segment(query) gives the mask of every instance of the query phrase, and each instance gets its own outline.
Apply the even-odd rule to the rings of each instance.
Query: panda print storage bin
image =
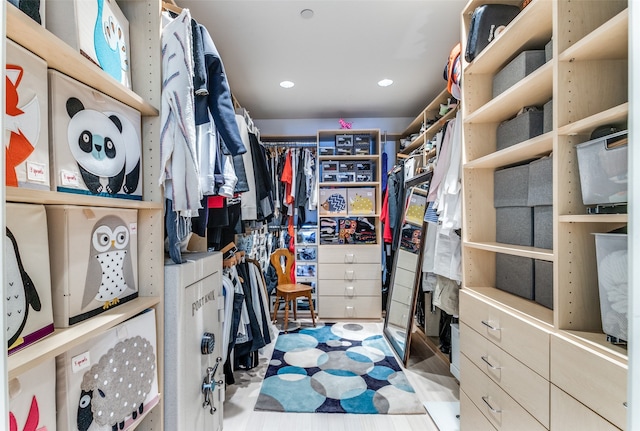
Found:
[[[6,168],[5,182],[7,186],[50,190],[48,131],[48,105],[47,66],[44,60],[10,40],[6,38],[6,64],[5,68],[6,100],[4,140],[5,140]]]
[[[4,289],[6,333],[9,354],[22,349],[50,334],[54,331],[51,285],[49,266],[49,250],[47,246],[47,221],[44,205],[10,203],[6,203],[5,256],[4,261],[5,285]]]
[[[54,323],[56,327],[67,327],[94,316],[137,297],[138,293],[137,222],[137,211],[132,209],[119,209],[57,205],[46,206],[49,229],[49,244],[50,252]]]
[[[56,358],[57,376],[56,392],[57,418],[57,429],[68,431],[100,431],[127,430],[137,425],[145,414],[151,410],[159,401],[157,372],[157,347],[155,310],[148,310],[141,314],[116,326],[108,331],[69,350]]]
[[[115,0],[54,0],[46,10],[46,25],[47,29],[101,68],[124,86],[131,89],[131,77],[129,57],[129,22],[118,6]]]
[[[56,369],[55,360],[52,358],[32,368],[28,371],[9,380],[8,384],[9,400],[9,431],[56,431]]]
[[[141,117],[139,112],[57,71],[49,70],[50,108],[50,125],[52,170],[51,181],[56,191],[141,200],[142,196],[141,147]]]

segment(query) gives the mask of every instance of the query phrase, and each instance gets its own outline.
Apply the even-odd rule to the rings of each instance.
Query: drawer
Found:
[[[358,280],[381,280],[381,264],[335,264],[325,263],[319,265],[318,273],[318,277],[322,279],[353,281]]]
[[[381,316],[381,295],[373,296],[363,296],[355,298],[347,298],[339,296],[328,296],[320,295],[318,299],[319,303],[319,317],[322,319],[332,318],[340,319],[344,318],[351,319],[379,319]]]
[[[496,431],[496,429],[480,411],[463,391],[460,391],[460,430],[465,431]]]
[[[507,431],[542,431],[546,429],[532,416],[512,398],[494,382],[490,379],[463,354],[461,358],[461,388],[496,429]]]
[[[549,379],[549,331],[526,320],[519,317],[515,314],[499,308],[474,296],[462,289],[460,293],[460,319],[469,326],[536,372],[546,379]]]
[[[623,405],[626,401],[627,379],[627,365],[614,360],[576,343],[566,338],[555,335],[551,337],[551,382],[570,395],[618,427],[624,429],[626,428],[626,409]]]
[[[370,296],[381,295],[381,280],[371,280],[363,279],[350,281],[326,279],[323,278],[318,280],[318,290],[322,295],[339,296],[347,297]]]
[[[550,385],[548,381],[495,345],[465,324],[460,323],[460,334],[461,352],[514,399],[542,424],[547,427],[549,426],[549,397]]]
[[[618,431],[619,429],[566,393],[552,384],[551,387],[551,400],[552,404],[551,417],[551,430],[570,430],[572,429],[583,431]]]
[[[319,247],[318,256],[319,263],[341,263],[348,264],[371,263],[381,263],[381,247],[378,245],[361,245],[357,246],[345,245],[323,245]]]

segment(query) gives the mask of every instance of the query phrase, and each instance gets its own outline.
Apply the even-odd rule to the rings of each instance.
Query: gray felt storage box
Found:
[[[494,76],[493,81],[493,98],[499,95],[537,69],[545,63],[545,50],[530,50],[522,52],[516,57]]]
[[[538,303],[550,309],[553,309],[553,263],[548,261],[536,260],[534,262],[534,300]]]
[[[494,207],[517,207],[528,206],[529,180],[529,164],[522,165],[494,171]]]
[[[517,144],[542,134],[543,128],[543,110],[530,110],[519,115],[512,119],[503,122],[498,125],[496,135],[496,149],[501,150]]]
[[[532,161],[529,165],[528,194],[528,206],[552,205],[553,193],[552,188],[553,180],[553,161],[552,156],[548,156]]]
[[[545,55],[545,63],[549,61],[553,58],[553,40],[551,39],[545,46],[545,51],[544,49]]]
[[[525,246],[533,246],[533,212],[531,207],[525,206],[523,207],[502,207],[496,208],[496,241],[500,243]]]
[[[551,99],[543,105],[543,133],[550,132],[553,128],[553,99]]]
[[[535,247],[547,249],[553,249],[553,207],[549,205],[550,206],[537,206],[533,208],[533,246]]]
[[[518,256],[496,253],[496,288],[527,299],[534,299],[534,276],[533,259]]]

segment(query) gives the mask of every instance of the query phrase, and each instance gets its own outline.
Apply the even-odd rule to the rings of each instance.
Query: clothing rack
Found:
[[[305,148],[316,147],[316,141],[311,142],[307,142],[303,141],[304,142],[294,141],[283,141],[279,142],[271,141],[267,142],[263,141],[263,145],[267,147],[288,147]]]

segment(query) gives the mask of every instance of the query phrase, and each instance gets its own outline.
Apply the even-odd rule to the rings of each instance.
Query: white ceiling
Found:
[[[460,40],[460,13],[467,0],[297,0],[281,1],[259,0],[175,0],[180,7],[189,8],[193,18],[208,29],[221,56],[233,94],[254,119],[299,119],[415,117],[445,86],[442,74],[450,49]],[[394,84],[384,89],[376,83],[384,78],[394,79]],[[290,89],[282,89],[278,84],[284,80],[292,80],[296,85]],[[315,12],[311,19],[301,18],[302,9],[311,9]]]

